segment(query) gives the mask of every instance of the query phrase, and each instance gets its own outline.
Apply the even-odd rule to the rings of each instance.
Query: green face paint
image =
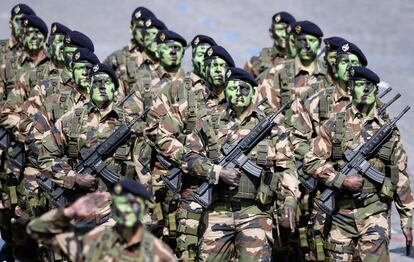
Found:
[[[115,85],[110,76],[104,73],[100,73],[100,74],[93,75],[91,81],[92,81],[91,88],[91,98],[95,105],[99,108],[103,108],[109,105],[114,99],[115,89]]]
[[[347,54],[340,54],[337,58],[337,69],[336,78],[339,80],[344,82],[348,81],[348,72],[352,65],[353,66],[360,66],[361,64],[357,56],[351,53]]]
[[[154,55],[157,49],[157,44],[155,40],[156,36],[159,31],[157,28],[152,27],[147,29],[146,28],[144,35],[144,48],[148,51]]]
[[[255,92],[252,86],[248,83],[243,81],[237,80],[231,80],[227,82],[225,90],[225,95],[226,99],[230,106],[232,108],[235,110],[239,110],[248,107],[251,103],[253,99]]]
[[[65,67],[66,65],[67,69],[71,70],[72,66],[72,59],[73,55],[77,48],[76,47],[64,45],[63,48],[63,52],[65,63]]]
[[[297,53],[296,45],[295,42],[295,38],[293,34],[290,34],[288,37],[288,51],[291,58],[292,58],[296,57]]]
[[[52,35],[49,40],[49,52],[51,56],[52,59],[60,64],[64,64],[65,61],[64,56],[63,47],[64,41],[63,43],[64,37],[64,35],[58,34],[54,35]]]
[[[78,86],[82,88],[85,92],[89,92],[91,83],[89,76],[90,70],[91,70],[93,65],[87,62],[73,62],[72,65],[72,75],[74,83]]]
[[[335,66],[336,58],[336,51],[327,51],[325,55],[325,61],[329,69],[331,69]]]
[[[282,49],[284,49],[286,48],[287,40],[287,34],[286,30],[288,25],[285,23],[276,23],[272,25],[273,34],[275,42],[274,40],[274,43],[275,47]]]
[[[352,102],[357,105],[362,105],[367,106],[371,105],[376,102],[376,97],[377,89],[376,85],[371,82],[364,80],[356,80],[354,81],[349,81],[351,82],[351,86]]]
[[[160,62],[161,66],[168,69],[174,68],[178,68],[181,65],[184,53],[184,50],[182,44],[176,41],[170,41],[172,42],[163,43],[158,45],[156,55]]]
[[[195,73],[200,76],[204,77],[204,66],[205,68],[204,61],[204,55],[206,51],[210,46],[209,44],[201,44],[197,46],[196,46],[192,53],[192,60],[191,60],[194,70]]]
[[[27,27],[24,31],[23,42],[24,47],[28,49],[31,52],[36,52],[42,49],[45,41],[45,36],[41,33],[39,29],[32,27]]]
[[[121,226],[125,228],[132,228],[142,221],[144,215],[145,209],[145,204],[143,200],[130,194],[126,196],[120,196],[118,195],[113,197],[113,208],[112,206],[113,219],[116,221],[117,225]]]
[[[23,34],[21,19],[23,15],[24,14],[20,14],[14,16],[11,21],[11,27],[12,35],[18,40],[22,40]]]
[[[316,59],[318,48],[319,50],[320,44],[320,40],[316,37],[312,35],[304,34],[302,34],[297,36],[296,41],[296,47],[298,55],[301,61],[306,62],[311,62],[315,59]]]
[[[135,22],[131,27],[131,29],[132,35],[135,41],[141,46],[143,46],[144,45],[143,30],[142,26],[138,26]]]
[[[226,61],[221,58],[217,57],[212,59],[204,61],[206,66],[205,71],[205,75],[208,83],[213,86],[216,87],[223,87],[225,84],[225,73],[228,67]]]

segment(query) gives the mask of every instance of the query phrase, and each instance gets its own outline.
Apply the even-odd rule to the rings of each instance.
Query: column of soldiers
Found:
[[[397,97],[388,102],[381,102],[378,74],[367,68],[368,60],[358,46],[340,37],[323,38],[323,32],[314,22],[297,20],[288,12],[279,12],[272,17],[269,31],[274,45],[248,61],[243,68],[237,68],[231,55],[210,36],[199,34],[188,44],[182,36],[171,30],[147,8],[139,7],[132,12],[130,27],[132,36],[129,45],[114,52],[101,63],[95,53],[94,44],[88,36],[55,21],[49,28],[28,5],[18,4],[12,8],[10,22],[11,38],[0,41],[0,80],[1,100],[0,125],[1,181],[0,232],[5,243],[0,251],[1,261],[115,261],[389,261],[391,205],[393,201],[400,216],[402,230],[406,239],[407,255],[411,255],[413,200],[407,168],[407,158],[396,123],[408,109],[393,120],[385,110]],[[190,46],[193,70],[186,73],[181,66],[185,51]],[[322,39],[325,45],[323,61],[318,58]]]

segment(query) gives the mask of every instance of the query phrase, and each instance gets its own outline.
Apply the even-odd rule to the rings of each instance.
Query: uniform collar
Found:
[[[234,120],[240,123],[241,124],[254,115],[258,115],[257,109],[253,102],[251,103],[246,110],[242,113],[238,119],[237,120],[235,112],[231,109],[231,108],[229,104],[227,106],[227,110],[225,110],[229,113],[227,115],[229,120]],[[255,101],[256,97],[255,99],[254,97],[252,101]]]
[[[335,89],[334,98],[335,102],[338,102],[340,100],[346,100],[350,101],[351,100],[351,96],[344,90],[338,85],[335,85]]]
[[[370,123],[375,122],[379,125],[383,124],[383,120],[379,117],[378,112],[376,107],[374,106],[373,110],[371,111],[369,115],[365,116],[357,110],[357,109],[352,103],[349,112],[351,112],[352,116],[353,119],[357,118],[363,123]]]
[[[173,81],[184,78],[185,74],[185,72],[183,68],[181,67],[176,71],[178,72],[169,72],[164,69],[161,65],[159,65],[156,71],[160,79],[163,78],[167,78],[172,80]]]
[[[8,46],[10,50],[11,50],[18,47],[18,43],[15,37],[11,36],[8,41]]]
[[[327,70],[326,69],[321,62],[317,59],[314,60],[309,66],[305,67],[300,60],[299,57],[295,57],[294,64],[295,62],[295,73],[297,76],[300,72],[304,72],[310,75],[325,75],[327,74]]]
[[[30,56],[25,50],[23,53],[22,58],[22,62],[29,61],[29,62],[33,62],[35,66],[36,66],[43,62],[43,61],[48,59],[45,49],[40,50],[35,56]]]
[[[61,75],[62,83],[66,84],[70,82],[72,79],[72,75],[66,67],[65,67],[62,72]]]
[[[113,102],[107,107],[103,109],[99,109],[92,101],[89,101],[88,104],[88,113],[95,113],[99,114],[101,120],[100,121],[107,119],[112,116],[118,119],[119,119],[119,112],[116,110],[115,103]]]

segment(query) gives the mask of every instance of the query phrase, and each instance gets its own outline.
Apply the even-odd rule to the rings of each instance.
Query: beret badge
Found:
[[[213,50],[211,47],[207,52],[208,56],[211,56],[213,52]]]
[[[96,64],[93,68],[93,72],[97,72],[99,69],[99,64]]]
[[[161,33],[160,37],[160,41],[163,42],[165,41],[165,37],[166,37],[164,33]]]
[[[71,40],[70,36],[66,36],[65,38],[65,42],[68,44],[72,43],[71,42]]]
[[[52,30],[51,29],[52,33],[55,33],[57,29],[56,25],[53,25]]]
[[[114,191],[116,194],[120,194],[122,191],[122,186],[119,184],[117,184],[116,186],[115,184]]]
[[[147,27],[150,27],[152,23],[151,19],[148,19],[145,23],[146,28]]]
[[[298,25],[295,27],[295,31],[298,35],[300,33],[302,29],[300,25]]]
[[[350,70],[350,75],[353,76],[355,75],[355,70],[356,69],[352,68]]]
[[[231,75],[231,70],[228,70],[226,75],[228,79]]]
[[[193,40],[194,45],[198,45],[199,41],[200,41],[198,36],[194,41]]]
[[[21,11],[19,10],[21,10],[19,5],[17,5],[14,10],[14,13],[17,14]]]
[[[349,49],[349,44],[347,43],[343,45],[342,45],[341,49],[342,47],[342,51],[347,52]]]
[[[80,56],[80,52],[77,52],[75,55],[75,60],[79,60]]]
[[[25,27],[26,26],[27,26],[29,22],[28,19],[25,19],[23,23]]]
[[[141,17],[141,11],[137,11],[135,14],[135,18],[137,19]]]
[[[281,21],[281,17],[280,14],[275,17],[275,22],[279,23]]]

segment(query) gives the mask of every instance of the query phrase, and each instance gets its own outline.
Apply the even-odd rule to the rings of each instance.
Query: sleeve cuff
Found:
[[[342,186],[346,178],[346,175],[345,175],[341,173],[339,171],[333,179],[332,182],[332,186],[336,188],[341,189]]]
[[[219,181],[219,175],[223,167],[219,165],[214,165],[210,173],[208,178],[209,180],[209,184],[212,184],[217,185]]]
[[[74,187],[76,179],[76,175],[77,175],[75,171],[71,170],[69,170],[64,178],[64,182],[63,184],[64,188],[71,189]]]

